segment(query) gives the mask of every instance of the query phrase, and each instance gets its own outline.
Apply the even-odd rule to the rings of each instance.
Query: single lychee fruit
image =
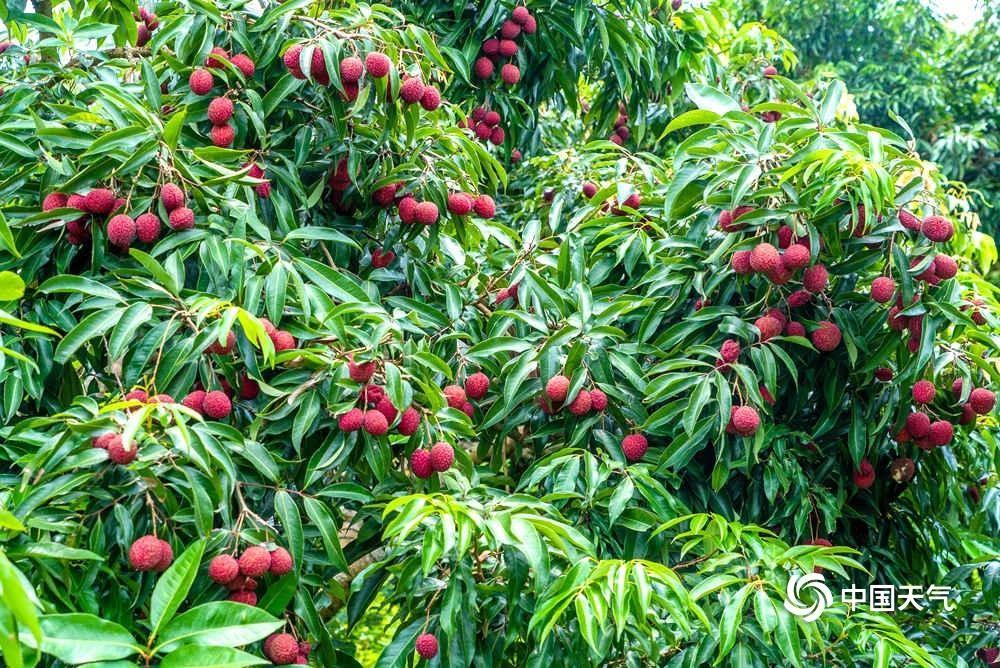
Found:
[[[752,273],[751,258],[751,251],[735,251],[731,258],[731,266],[735,273],[739,275],[746,275]]]
[[[509,58],[514,56],[517,54],[518,50],[517,44],[511,39],[501,39],[498,44],[497,50],[500,56]]]
[[[221,69],[225,67],[225,61],[229,60],[229,55],[227,51],[220,47],[213,47],[210,51],[209,55],[206,59],[205,64],[207,67]]]
[[[415,640],[415,647],[417,652],[420,657],[426,660],[433,659],[438,653],[438,640],[433,634],[427,633],[423,633]]]
[[[445,442],[438,442],[430,449],[429,456],[431,465],[434,471],[441,472],[447,471],[452,465],[454,461],[454,450],[452,446]]]
[[[413,472],[418,478],[425,479],[430,478],[434,471],[431,461],[431,456],[429,451],[424,449],[417,449],[410,455],[410,467]]]
[[[995,405],[995,396],[993,392],[985,388],[974,388],[970,394],[968,403],[970,404],[972,409],[976,414],[983,415],[990,413],[993,409]]]
[[[432,225],[437,221],[439,213],[437,205],[429,201],[425,201],[417,204],[414,210],[414,218],[415,222],[425,225]]]
[[[874,484],[875,478],[875,470],[867,458],[863,458],[859,464],[858,468],[853,473],[853,480],[855,485],[861,489],[868,489]]]
[[[874,374],[876,379],[882,382],[888,382],[892,380],[894,376],[892,369],[884,367],[879,367],[881,368],[876,369]]]
[[[468,214],[472,211],[473,205],[473,199],[465,193],[451,193],[448,197],[447,207],[450,212],[456,215],[463,216]]]
[[[420,99],[421,106],[427,111],[434,111],[441,105],[441,95],[436,87],[429,85],[425,87]]]
[[[485,396],[489,388],[490,382],[489,377],[480,371],[471,375],[466,379],[465,386],[465,391],[467,396],[472,399],[478,400]]]
[[[842,337],[841,331],[837,325],[829,321],[821,321],[817,329],[813,331],[811,338],[813,345],[819,350],[825,352],[831,351],[838,347],[841,341]]]
[[[596,184],[589,182],[585,182],[582,187],[582,193],[585,197],[589,199],[594,197],[598,189]]]
[[[741,349],[739,342],[733,339],[726,339],[720,348],[720,356],[724,362],[729,363],[736,361],[740,355]]]
[[[912,396],[915,403],[922,404],[930,403],[934,400],[936,393],[936,389],[932,382],[927,380],[921,380],[916,382],[912,388]]]
[[[284,547],[278,547],[270,552],[270,562],[269,573],[276,576],[282,576],[292,571],[293,567],[293,560],[289,552]]]
[[[955,259],[945,254],[937,254],[934,259],[932,266],[935,274],[938,279],[945,280],[952,278],[958,274],[958,265]]]
[[[303,47],[301,44],[294,44],[285,51],[282,58],[284,65],[292,74],[295,78],[304,79],[305,75],[301,68],[300,62],[300,58]]]
[[[210,579],[219,584],[225,585],[233,581],[239,574],[239,564],[235,558],[226,554],[215,556],[209,563],[208,572]]]
[[[523,26],[527,20],[531,18],[530,10],[523,6],[519,6],[514,8],[511,14],[511,20],[520,26]]]
[[[587,414],[591,410],[592,404],[592,399],[589,390],[580,390],[575,398],[569,405],[569,410],[573,415],[580,416]]]
[[[881,276],[872,281],[871,292],[871,296],[873,300],[879,303],[887,303],[893,298],[896,288],[896,283],[891,277]]]
[[[495,203],[492,197],[486,194],[480,194],[474,201],[473,208],[478,216],[485,219],[492,219],[496,213],[496,208]]]
[[[404,224],[410,224],[416,222],[416,209],[418,204],[415,198],[410,195],[406,195],[398,203],[397,208],[400,219]]]
[[[508,86],[512,86],[518,83],[520,80],[521,75],[520,70],[516,65],[509,63],[502,65],[501,72],[501,78],[504,84]]]
[[[288,350],[296,349],[296,341],[292,334],[283,330],[278,330],[271,339],[276,352],[282,352]]]
[[[749,436],[755,434],[760,425],[760,418],[755,408],[748,406],[735,406],[731,412],[731,417],[730,421],[736,433],[745,436]]]
[[[756,272],[763,273],[767,273],[777,269],[781,261],[778,251],[774,246],[768,243],[760,243],[751,250],[749,259],[751,268]]]
[[[185,195],[182,189],[178,186],[172,183],[167,183],[162,186],[160,192],[160,200],[163,205],[165,210],[169,213],[185,205]]]
[[[96,215],[106,215],[110,213],[115,209],[116,199],[114,193],[107,189],[99,188],[90,191],[86,196],[85,203],[86,211]]]
[[[419,102],[424,92],[425,87],[420,78],[412,77],[405,80],[400,87],[399,95],[405,104],[414,104]]]
[[[546,384],[545,391],[547,396],[552,402],[561,403],[566,399],[570,383],[570,379],[563,375],[555,375]]]
[[[445,387],[442,391],[450,407],[460,409],[467,399],[466,391],[460,386],[454,384]]]
[[[247,605],[254,606],[257,604],[257,596],[254,591],[242,590],[234,590],[228,597],[229,601],[240,603]]]
[[[906,210],[901,208],[898,212],[898,218],[901,224],[907,229],[913,231],[920,231],[922,223],[918,217]]]
[[[499,127],[496,127],[491,130],[489,137],[489,140],[491,144],[498,146],[503,145],[505,138],[505,132],[503,128]]]
[[[763,69],[763,76],[767,78],[772,78],[777,76],[778,72],[777,68],[773,66],[769,65]]]
[[[393,423],[398,415],[398,411],[391,401],[388,397],[384,397],[379,400],[375,409],[383,414],[389,424]]]
[[[648,441],[644,435],[640,434],[631,434],[624,437],[621,443],[621,449],[627,461],[632,462],[640,460],[644,455],[648,448]]]
[[[141,572],[155,570],[163,556],[162,543],[156,536],[150,535],[145,535],[134,541],[130,547],[128,554],[129,561],[133,569]]]
[[[595,412],[600,412],[606,410],[608,403],[608,399],[606,394],[600,389],[595,388],[589,391],[590,393],[592,408]]]
[[[791,271],[807,266],[809,264],[811,257],[809,249],[800,244],[791,244],[785,251],[781,258],[782,263],[785,268]]]
[[[154,214],[146,212],[142,214],[135,219],[136,236],[141,243],[151,243],[155,241],[159,238],[161,227],[160,219]]]
[[[386,434],[388,430],[388,421],[383,413],[377,410],[369,410],[364,413],[364,421],[363,426],[365,431],[369,434],[375,436],[382,436]]]
[[[245,54],[238,54],[233,56],[230,61],[232,65],[239,69],[243,76],[248,79],[253,77],[256,68],[253,60]]]
[[[784,336],[793,336],[806,337],[806,329],[801,323],[793,321],[789,321],[784,328]]]
[[[536,20],[533,16],[529,15],[525,20],[522,26],[522,30],[524,34],[530,35],[535,33],[537,29],[537,24]]]
[[[931,423],[928,432],[927,437],[932,446],[941,446],[946,445],[952,440],[954,433],[954,428],[951,423],[943,420],[939,420]]]
[[[137,455],[137,443],[133,442],[130,447],[126,448],[124,442],[117,433],[114,438],[108,440],[107,449],[110,461],[118,465],[127,465],[136,459]]]
[[[210,136],[213,143],[216,147],[224,148],[230,146],[233,142],[235,138],[235,129],[226,123],[225,125],[213,125],[210,132]]]
[[[292,664],[299,655],[298,642],[291,634],[286,633],[272,634],[264,641],[263,648],[264,653],[274,664],[283,665]]]
[[[369,75],[374,78],[383,78],[389,74],[391,67],[391,62],[387,55],[380,52],[371,52],[366,55],[365,62],[365,69]]]
[[[212,343],[206,348],[205,352],[208,353],[222,355],[227,355],[231,353],[236,343],[236,335],[231,331],[227,333],[225,343],[220,343],[217,338],[213,338]]]
[[[208,417],[216,420],[225,418],[229,415],[232,409],[232,405],[228,396],[223,391],[215,390],[207,393],[204,398],[203,407],[204,414]]]
[[[494,72],[494,65],[490,58],[484,56],[477,58],[474,64],[474,73],[477,78],[485,80],[490,78]]]
[[[225,97],[217,97],[209,103],[207,114],[210,121],[213,125],[218,126],[226,124],[233,115],[234,106],[231,100]]]
[[[271,558],[270,553],[264,548],[260,546],[252,546],[245,549],[238,559],[239,568],[242,575],[251,578],[255,578],[260,577],[267,573],[270,568]]]
[[[204,399],[207,393],[202,390],[194,390],[188,394],[182,399],[181,404],[186,407],[200,414],[203,413],[203,409]]]
[[[189,77],[189,87],[192,93],[200,96],[205,95],[210,92],[214,85],[214,80],[212,74],[206,69],[199,68],[192,71]]]
[[[394,252],[390,250],[384,251],[377,249],[373,249],[371,255],[371,264],[373,268],[384,268],[392,264],[396,256]]]
[[[952,223],[944,217],[933,215],[925,218],[921,226],[921,230],[925,237],[934,242],[946,242],[954,235],[954,227]]]
[[[414,407],[409,407],[401,414],[397,429],[399,433],[406,436],[410,436],[416,432],[420,423],[420,414]]]
[[[353,84],[359,81],[364,71],[364,66],[360,58],[353,56],[342,58],[339,65],[339,70],[341,81],[345,84]]]
[[[357,408],[353,408],[348,411],[339,417],[338,424],[341,431],[348,432],[352,432],[362,428],[364,424],[364,412]]]
[[[113,245],[120,248],[128,248],[136,237],[136,225],[134,220],[129,216],[122,214],[114,215],[108,222],[107,227],[107,234],[109,242]]]
[[[905,428],[908,434],[915,438],[922,438],[928,434],[931,422],[927,414],[919,411],[916,411],[909,414],[906,419]]]
[[[823,292],[825,290],[828,280],[828,274],[824,265],[817,264],[806,269],[803,275],[803,287],[811,293],[816,294]]]
[[[55,209],[67,207],[68,197],[66,194],[58,192],[52,192],[45,196],[42,205],[42,211],[47,212]]]
[[[352,380],[358,383],[368,383],[377,368],[374,361],[361,363],[357,363],[352,360],[348,364],[349,375]]]
[[[781,322],[773,317],[769,316],[764,316],[755,320],[754,325],[758,330],[761,341],[766,341],[781,334],[783,328]]]
[[[194,212],[190,209],[186,207],[179,207],[170,212],[168,220],[168,224],[173,230],[180,231],[191,229],[194,225],[195,219]]]

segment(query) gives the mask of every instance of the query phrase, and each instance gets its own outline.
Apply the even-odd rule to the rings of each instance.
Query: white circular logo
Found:
[[[828,606],[832,605],[832,593],[825,583],[825,579],[822,573],[811,573],[803,576],[793,575],[790,579],[786,588],[786,597],[784,604],[785,609],[795,616],[802,617],[804,621],[810,622],[816,620]],[[807,603],[802,600],[801,595],[804,590],[812,590],[814,599],[811,603]]]

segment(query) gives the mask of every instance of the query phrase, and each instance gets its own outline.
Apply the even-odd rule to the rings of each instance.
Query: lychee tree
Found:
[[[7,9],[11,44],[0,54],[0,383],[0,540],[0,650],[7,665],[361,665],[367,628],[383,628],[374,665],[920,665],[958,666],[995,641],[998,581],[995,388],[997,372],[996,288],[982,279],[996,249],[951,214],[962,205],[903,132],[861,125],[845,112],[845,88],[836,80],[806,89],[780,75],[795,58],[782,38],[758,24],[736,26],[722,9],[685,9],[680,2],[403,3],[393,7],[357,3],[161,4],[119,12],[116,6],[39,5],[37,14]],[[869,583],[953,586],[948,602],[890,615],[835,605],[815,622],[793,617],[782,604],[790,577],[818,568],[836,588]]]

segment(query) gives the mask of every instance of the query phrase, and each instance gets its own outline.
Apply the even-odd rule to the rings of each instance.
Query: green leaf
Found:
[[[10,271],[0,271],[0,302],[18,300],[23,296],[25,288],[25,284],[22,278],[15,273]]]
[[[124,311],[123,309],[108,309],[95,312],[81,320],[73,329],[69,331],[55,349],[54,359],[57,363],[64,364],[71,358],[78,349],[88,341],[102,335],[114,326],[119,320]]]
[[[270,661],[258,657],[241,650],[227,647],[215,647],[192,645],[187,645],[165,656],[159,664],[159,668],[240,668],[246,666],[270,665]]]
[[[162,627],[170,621],[186,597],[198,573],[205,547],[205,539],[200,539],[190,545],[159,578],[152,594],[150,609],[150,624],[152,628],[151,638],[155,638]]]
[[[169,652],[181,645],[193,644],[207,646],[239,647],[260,640],[282,627],[283,623],[260,608],[228,601],[218,601],[198,606],[178,615],[164,628],[159,638],[160,644],[158,651]]]
[[[108,661],[125,658],[136,654],[140,649],[134,639],[125,628],[116,623],[104,620],[92,614],[71,613],[46,615],[40,617],[41,631],[43,637],[40,648],[42,652],[52,655],[64,663],[75,665],[99,661]],[[31,634],[21,633],[21,641],[33,649],[38,647]]]

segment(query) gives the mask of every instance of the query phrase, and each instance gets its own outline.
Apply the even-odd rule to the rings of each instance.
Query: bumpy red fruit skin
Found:
[[[983,415],[990,413],[993,409],[995,405],[995,396],[993,392],[985,388],[974,388],[970,394],[968,403],[970,404],[972,409],[976,414]]]
[[[811,293],[816,294],[823,292],[825,290],[828,280],[828,273],[824,265],[818,264],[805,270],[803,277],[803,287]]]
[[[206,395],[206,392],[202,390],[194,390],[187,395],[182,399],[181,404],[186,407],[201,414],[203,411],[204,400]]]
[[[465,384],[465,391],[467,396],[472,399],[478,400],[485,396],[489,388],[490,382],[489,377],[485,374],[481,372],[477,372],[467,378]]]
[[[736,361],[740,354],[741,348],[738,342],[734,339],[726,339],[720,348],[720,356],[724,362],[729,363]]]
[[[621,443],[621,449],[627,461],[632,462],[640,460],[644,455],[648,448],[648,441],[644,435],[640,434],[631,434],[624,437]]]
[[[933,446],[941,446],[946,445],[952,440],[954,433],[953,425],[946,421],[940,420],[934,422],[930,425],[927,438]]]
[[[580,390],[569,406],[569,410],[573,415],[580,416],[587,414],[591,410],[592,404],[592,399],[589,390]]]
[[[45,197],[42,204],[42,210],[46,212],[58,208],[63,208],[67,206],[68,198],[66,194],[58,192],[52,192]]]
[[[750,251],[750,265],[753,270],[760,273],[766,273],[775,270],[781,262],[779,254],[776,248],[772,245],[768,243],[760,243]]]
[[[786,324],[784,331],[785,336],[793,336],[806,337],[806,332],[805,327],[800,322],[791,321]]]
[[[525,6],[518,6],[511,12],[511,20],[522,27],[531,16],[530,11]]]
[[[426,660],[433,659],[438,653],[438,642],[435,636],[429,633],[419,635],[415,642],[415,647],[417,652],[420,657]]]
[[[420,414],[414,407],[408,407],[401,416],[397,429],[401,435],[410,436],[416,432],[420,423]]]
[[[608,404],[608,399],[606,394],[600,389],[594,388],[590,392],[592,407],[595,412],[600,412],[605,410]]]
[[[165,210],[169,213],[180,207],[185,206],[185,195],[182,189],[178,186],[172,183],[167,183],[162,186],[160,192],[160,200],[163,205]]]
[[[212,74],[206,69],[199,68],[192,71],[189,77],[189,87],[192,93],[200,96],[205,95],[210,92],[214,85],[214,80]]]
[[[239,378],[240,384],[239,393],[241,399],[248,400],[253,400],[259,395],[260,389],[259,384],[253,379],[244,374]]]
[[[416,209],[418,204],[415,198],[410,195],[406,195],[400,200],[397,208],[400,219],[404,224],[410,224],[416,222]]]
[[[430,450],[429,456],[431,465],[434,471],[441,472],[447,471],[452,465],[454,461],[454,450],[452,446],[445,442],[437,442]]]
[[[154,214],[146,212],[135,219],[136,235],[139,241],[143,243],[151,243],[155,241],[159,238],[161,227],[160,219]]]
[[[875,478],[875,471],[868,459],[861,459],[858,469],[854,471],[853,476],[854,484],[861,489],[868,489],[874,484]]]
[[[921,228],[921,221],[912,213],[904,209],[900,209],[898,213],[898,218],[901,224],[907,229],[913,231],[919,231]]]
[[[545,392],[548,398],[553,402],[560,403],[566,399],[570,381],[570,379],[563,375],[556,375],[546,383]]]
[[[167,541],[160,539],[159,541],[161,548],[161,557],[154,569],[157,572],[163,572],[171,565],[174,556],[172,548]]]
[[[106,432],[92,439],[92,446],[98,448],[107,449],[110,442],[116,436],[115,432]]]
[[[114,215],[108,222],[107,227],[107,234],[109,242],[115,246],[122,248],[128,248],[136,237],[136,225],[134,220],[129,216],[122,214]]]
[[[921,230],[924,236],[928,239],[935,242],[946,242],[954,235],[954,227],[952,223],[944,217],[933,215],[925,218],[922,224]]]
[[[114,438],[108,440],[107,449],[110,461],[119,465],[127,465],[136,459],[137,455],[137,445],[134,441],[127,450],[123,441],[120,436],[116,434]]]
[[[349,375],[352,380],[359,383],[368,383],[375,371],[375,363],[372,361],[361,363],[350,361],[348,364]]]
[[[159,563],[162,556],[162,546],[160,540],[156,537],[152,535],[145,535],[134,541],[130,547],[128,555],[129,561],[133,569],[140,571],[149,571],[154,570]]]
[[[507,57],[511,57],[515,56],[518,50],[517,44],[512,39],[501,39],[498,44],[497,50],[500,56]]]
[[[494,63],[487,57],[484,56],[477,59],[474,64],[474,72],[476,77],[484,80],[490,78],[494,72]]]
[[[790,244],[781,258],[783,266],[789,270],[795,270],[807,266],[811,259],[809,249],[800,244]]]
[[[207,114],[210,121],[213,125],[218,126],[226,124],[233,115],[234,107],[232,101],[225,97],[217,97],[212,100],[208,106]]]
[[[278,547],[270,552],[271,559],[270,564],[269,573],[276,576],[281,576],[291,571],[294,565],[293,560],[290,554],[285,548]]]
[[[501,78],[504,84],[511,86],[516,85],[520,80],[521,74],[519,68],[511,63],[507,63],[502,66],[501,71]]]
[[[253,591],[243,590],[235,590],[229,595],[228,600],[234,602],[240,603],[252,606],[255,606],[257,602],[257,596]]]
[[[287,49],[283,55],[283,62],[286,68],[292,73],[295,78],[303,79],[305,77],[300,65],[300,58],[303,47],[301,44],[294,44]]]
[[[754,321],[754,326],[758,329],[761,341],[766,341],[781,334],[783,328],[781,322],[773,317],[769,316],[764,316]]]
[[[85,198],[85,203],[86,211],[96,215],[106,215],[110,213],[114,210],[116,198],[113,192],[107,189],[98,188],[90,191]]]
[[[234,580],[239,574],[239,565],[236,559],[230,555],[223,554],[215,557],[209,562],[208,573],[210,579],[219,584],[225,585]]]
[[[935,274],[938,279],[945,280],[952,278],[958,274],[958,263],[951,257],[944,254],[939,254],[935,256],[932,266]]]
[[[433,202],[425,201],[417,204],[414,210],[414,216],[415,222],[425,225],[432,225],[437,221],[439,213],[437,205]]]
[[[370,410],[365,412],[364,417],[364,430],[368,433],[374,436],[381,436],[386,434],[388,430],[388,422],[384,414],[377,410]]]
[[[489,137],[489,142],[494,145],[499,146],[503,144],[505,139],[505,131],[501,127],[496,127],[491,130]]]
[[[842,336],[841,332],[838,326],[829,321],[821,321],[818,328],[812,334],[811,339],[814,346],[819,350],[824,352],[828,352],[837,348],[841,342]]]
[[[537,23],[535,17],[529,15],[525,20],[522,25],[522,29],[525,34],[530,35],[535,33],[537,29]]]
[[[276,352],[280,352],[296,348],[296,342],[293,336],[289,332],[282,330],[278,330],[271,339]]]
[[[225,67],[224,62],[229,59],[228,51],[220,47],[213,47],[210,52],[209,56],[206,58],[205,65],[208,67],[221,69]]]
[[[382,78],[388,75],[391,68],[391,61],[386,55],[380,52],[371,52],[366,55],[365,62],[365,68],[370,77],[377,78]]]
[[[342,59],[339,65],[340,76],[343,83],[348,84],[358,83],[364,71],[364,67],[360,58],[354,56],[350,56]]]
[[[936,389],[932,382],[925,380],[920,380],[915,383],[912,389],[912,396],[915,403],[922,404],[927,404],[934,400],[936,393]]]
[[[894,376],[892,369],[882,367],[877,369],[876,369],[874,374],[877,380],[882,382],[886,382],[891,381]]]
[[[292,635],[285,633],[270,635],[265,641],[263,646],[264,654],[274,663],[280,665],[286,665],[294,663],[298,655],[298,642]]]
[[[83,211],[88,211],[85,196],[77,194],[72,194],[67,197],[66,204],[67,207]]]
[[[471,212],[473,205],[473,201],[471,197],[464,193],[451,193],[448,197],[447,207],[450,212],[456,215],[463,216]]]
[[[731,266],[734,272],[739,275],[746,275],[751,273],[752,269],[750,261],[751,253],[750,251],[735,251],[731,258]]]
[[[478,216],[487,219],[492,219],[496,213],[496,207],[493,198],[486,194],[482,194],[475,198],[473,208]]]
[[[210,134],[211,140],[215,146],[224,148],[230,146],[233,142],[235,138],[235,130],[228,124],[222,125],[213,125]]]
[[[389,424],[393,423],[399,413],[388,397],[383,397],[378,402],[375,409],[383,414]]]
[[[222,419],[226,417],[231,413],[232,405],[229,398],[224,392],[217,390],[206,393],[203,404],[203,410],[205,415],[213,419]]]
[[[466,391],[460,386],[452,384],[443,388],[442,392],[446,399],[449,406],[453,408],[460,409],[467,399]]]
[[[928,416],[922,412],[916,411],[907,416],[905,424],[905,428],[908,434],[914,438],[922,438],[928,434],[931,422]]]
[[[402,83],[400,87],[399,94],[404,103],[409,104],[414,104],[419,102],[424,92],[425,86],[419,78],[411,77]]]
[[[760,425],[760,419],[758,413],[754,408],[747,406],[739,406],[732,412],[731,419],[732,424],[737,433],[746,436],[753,435],[758,429]]]
[[[180,207],[170,212],[168,223],[173,230],[180,231],[191,229],[194,225],[195,218],[192,210],[186,207]]]
[[[873,300],[879,303],[887,303],[893,298],[896,288],[896,282],[891,278],[882,276],[877,278],[872,282],[871,291],[871,296]]]
[[[589,182],[585,182],[582,187],[582,193],[585,197],[589,199],[594,197],[598,189],[595,183]]]
[[[270,554],[267,550],[259,546],[252,546],[245,549],[238,560],[241,575],[251,578],[256,578],[262,576],[267,573],[270,568],[271,559]]]
[[[435,86],[426,86],[420,99],[421,106],[427,111],[434,111],[441,105],[441,95]]]
[[[251,78],[255,72],[255,62],[245,54],[237,54],[231,58],[231,63],[242,73],[245,78]]]
[[[339,418],[338,425],[341,430],[345,432],[353,432],[361,429],[364,423],[364,414],[359,408],[353,408]]]
[[[410,467],[413,472],[418,478],[425,479],[430,478],[434,471],[431,459],[430,452],[424,449],[417,449],[410,455]]]

